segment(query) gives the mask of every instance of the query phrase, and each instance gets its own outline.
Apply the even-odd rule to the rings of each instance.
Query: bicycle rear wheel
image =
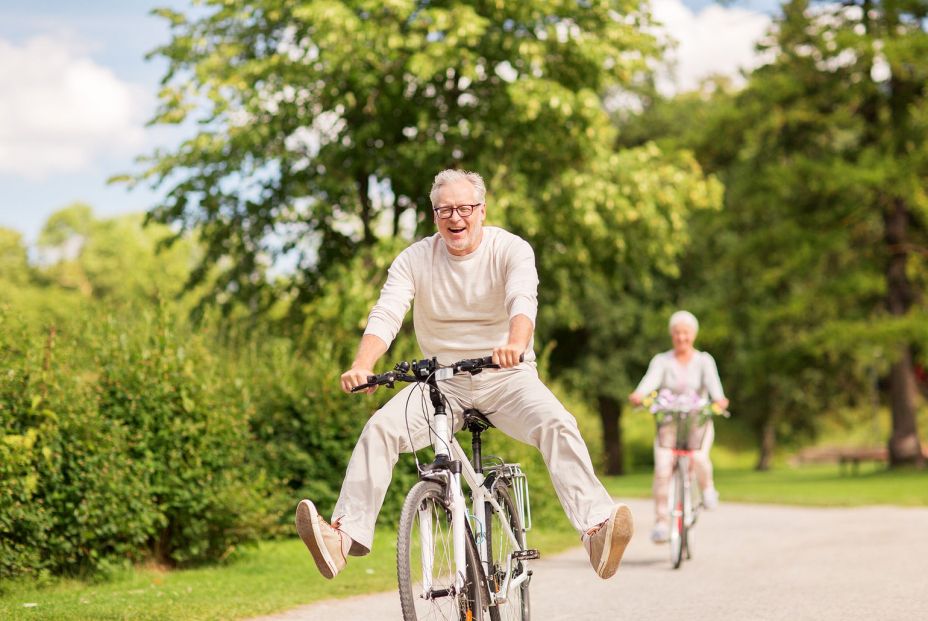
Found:
[[[525,549],[525,543],[521,517],[508,484],[499,480],[494,486],[494,496],[502,509],[502,513],[494,512],[491,505],[487,502],[485,515],[489,516],[486,527],[486,533],[490,566],[487,571],[488,585],[497,594],[506,599],[489,608],[491,621],[530,621],[529,584],[525,574],[527,569],[523,561],[510,559],[512,552]],[[515,536],[517,545],[512,540],[503,524],[509,525]],[[526,580],[518,585],[514,585],[513,581]],[[511,585],[507,593],[502,590]]]
[[[397,545],[398,584],[404,621],[454,620],[467,621],[484,619],[482,576],[473,538],[469,531],[465,534],[466,572],[463,589],[455,588],[455,568],[451,511],[446,504],[444,487],[435,481],[421,481],[414,486],[407,496],[401,514]]]
[[[679,463],[674,465],[668,499],[670,523],[670,543],[671,561],[674,569],[680,568],[683,558],[683,554],[686,547],[687,526],[685,522],[684,507],[684,477],[686,473]]]

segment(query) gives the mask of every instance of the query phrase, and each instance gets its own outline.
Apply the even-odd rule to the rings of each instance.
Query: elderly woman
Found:
[[[698,330],[698,322],[694,315],[686,311],[677,311],[670,317],[669,326],[673,349],[654,356],[644,377],[629,398],[633,404],[640,405],[645,397],[656,390],[668,389],[678,394],[694,392],[703,397],[708,396],[723,409],[727,409],[729,401],[725,397],[715,361],[710,354],[694,349],[694,343]],[[651,537],[655,543],[665,542],[669,537],[669,519],[667,503],[673,460],[672,449],[660,447],[655,438],[654,449],[655,468],[653,486],[655,505],[655,525]],[[710,419],[701,449],[694,454],[697,479],[702,492],[704,508],[713,509],[718,505],[718,493],[714,487],[712,465],[708,454],[714,438],[714,430]]]

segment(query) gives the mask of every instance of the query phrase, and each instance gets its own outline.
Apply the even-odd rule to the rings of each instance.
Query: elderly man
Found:
[[[445,364],[464,358],[481,357],[491,353],[500,370],[455,377],[442,384],[453,412],[473,407],[489,413],[490,422],[506,434],[540,449],[561,503],[589,553],[592,566],[602,579],[614,575],[633,532],[632,514],[625,504],[616,505],[595,475],[587,448],[573,417],[539,379],[534,361],[533,340],[538,281],[533,251],[526,241],[500,228],[486,226],[485,183],[479,174],[448,169],[436,175],[430,196],[438,233],[412,244],[394,260],[377,304],[372,309],[353,364],[340,378],[345,392],[364,383],[399,331],[410,303],[414,301],[414,329],[423,355]],[[408,397],[414,386],[407,386],[372,416],[364,428],[351,456],[331,524],[324,521],[311,501],[302,499],[296,510],[296,527],[322,575],[331,579],[345,567],[348,555],[363,556],[371,550],[376,517],[380,510],[399,454],[430,445],[422,400]]]

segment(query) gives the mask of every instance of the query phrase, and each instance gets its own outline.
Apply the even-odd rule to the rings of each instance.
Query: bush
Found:
[[[207,345],[215,339],[171,326],[164,315],[122,314],[101,318],[88,310],[61,328],[56,339],[27,329],[0,313],[0,467],[0,576],[93,572],[103,566],[151,557],[171,565],[224,558],[236,545],[274,532],[280,508],[271,480],[263,473],[249,425],[252,415],[243,380]]]

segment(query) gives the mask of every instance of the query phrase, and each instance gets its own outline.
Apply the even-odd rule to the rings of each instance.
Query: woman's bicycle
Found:
[[[527,479],[518,464],[505,463],[499,458],[483,459],[481,433],[493,426],[483,413],[473,409],[463,410],[463,428],[471,434],[472,459],[468,458],[450,430],[450,407],[440,388],[440,383],[460,373],[476,374],[485,369],[496,368],[491,357],[461,360],[449,366],[440,366],[435,359],[398,363],[392,371],[368,377],[368,382],[352,389],[357,392],[374,386],[394,387],[396,382],[420,383],[428,393],[435,412],[429,426],[436,459],[429,464],[417,464],[420,480],[408,493],[401,513],[397,545],[397,563],[399,590],[404,621],[420,621],[432,619],[483,620],[487,612],[491,621],[528,621],[530,617],[529,586],[532,574],[526,561],[539,558],[538,550],[526,548],[526,532],[532,527]],[[462,486],[462,478],[470,490],[471,505],[468,511]]]
[[[680,568],[685,554],[687,560],[692,559],[690,531],[695,526],[703,502],[699,486],[693,483],[693,454],[701,448],[710,421],[713,416],[729,416],[727,412],[697,396],[688,394],[678,395],[662,390],[650,404],[650,411],[655,414],[658,446],[673,450],[673,464],[668,496],[668,513],[670,520],[669,540],[672,566],[676,569]]]

